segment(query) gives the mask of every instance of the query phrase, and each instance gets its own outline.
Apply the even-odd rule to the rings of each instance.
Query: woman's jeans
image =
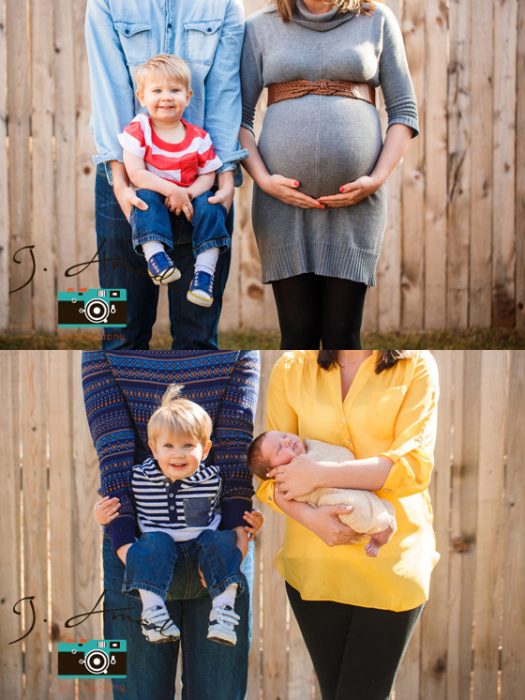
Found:
[[[209,592],[202,587],[198,574],[196,561],[184,549],[178,559],[168,595],[167,607],[171,617],[180,629],[183,655],[182,681],[183,685],[182,700],[243,700],[246,694],[248,657],[250,634],[250,592],[253,582],[253,544],[244,560],[241,569],[246,579],[243,593],[237,597],[235,608],[241,619],[236,629],[238,640],[236,645],[231,647],[207,640],[208,619],[211,603]],[[113,696],[115,700],[173,700],[179,641],[152,645],[143,638],[140,624],[142,609],[140,598],[122,593],[124,566],[112,550],[109,538],[105,536],[103,546],[104,576],[104,635],[106,639],[123,639],[127,641],[127,679],[113,679]]]
[[[112,188],[107,179],[104,167],[100,165],[97,169],[95,210],[100,287],[107,289],[127,289],[127,328],[110,328],[104,331],[102,345],[105,350],[124,349],[148,349],[156,316],[159,289],[148,276],[145,258],[135,253],[132,242],[132,231],[113,193]],[[214,281],[214,304],[208,308],[199,306],[188,301],[186,295],[194,273],[194,257],[192,247],[192,228],[183,216],[176,224],[173,236],[173,245],[177,266],[181,272],[181,279],[168,286],[168,295],[172,349],[217,349],[217,329],[222,306],[222,297],[228,276],[231,254],[230,249],[219,256]],[[233,229],[233,207],[226,218],[226,226],[231,235]]]
[[[148,205],[148,210],[133,208],[130,219],[133,245],[137,253],[142,253],[141,247],[143,243],[150,241],[160,241],[171,253],[177,266],[177,255],[174,249],[173,232],[182,226],[187,229],[187,220],[184,214],[176,215],[170,212],[164,204],[165,197],[157,192],[145,189],[137,190],[137,196]],[[198,196],[192,201],[193,215],[191,223],[192,235],[192,250],[195,257],[206,250],[215,247],[224,252],[230,247],[231,237],[226,228],[227,211],[222,204],[210,204],[207,199],[214,194],[210,191]]]
[[[183,542],[177,542],[166,532],[144,532],[127,552],[124,582],[124,590],[128,592],[140,589],[152,592],[165,599],[175,570],[179,564],[186,556],[197,563],[206,582],[209,595],[213,598],[224,592],[229,585],[235,584],[239,585],[238,594],[242,592],[244,578],[240,572],[240,567],[242,558],[240,550],[236,545],[236,533],[232,531],[218,531],[206,529],[195,539]]]

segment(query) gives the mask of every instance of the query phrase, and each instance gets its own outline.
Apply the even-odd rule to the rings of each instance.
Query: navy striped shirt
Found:
[[[213,465],[207,466],[202,463],[194,474],[186,478],[177,480],[173,482],[165,476],[153,458],[148,458],[140,465],[133,466],[132,481],[132,492],[134,497],[139,526],[142,532],[149,532],[161,530],[173,537],[177,541],[185,541],[196,538],[205,529],[217,529],[221,518],[220,512],[221,480],[219,467]]]

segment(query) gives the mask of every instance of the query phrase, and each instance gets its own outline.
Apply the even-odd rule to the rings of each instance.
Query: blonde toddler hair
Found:
[[[177,55],[160,54],[151,58],[146,62],[137,67],[134,74],[136,85],[137,93],[143,94],[146,83],[152,74],[162,74],[177,80],[189,92],[191,85],[191,72],[187,63]]]
[[[203,408],[194,402],[180,397],[183,387],[182,385],[171,384],[167,389],[162,399],[160,407],[152,414],[147,426],[148,440],[153,443],[160,433],[165,431],[171,434],[187,435],[204,445],[208,442],[213,428],[211,418]]]

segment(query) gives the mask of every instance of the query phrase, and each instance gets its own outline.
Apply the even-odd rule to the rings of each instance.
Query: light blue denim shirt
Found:
[[[91,122],[97,153],[93,158],[96,163],[106,163],[111,160],[123,161],[122,151],[117,136],[142,108],[135,95],[134,68],[158,53],[178,54],[188,62],[192,72],[193,97],[184,114],[185,119],[209,131],[216,152],[224,163],[219,172],[234,169],[238,161],[247,156],[247,151],[239,148],[238,139],[241,116],[239,65],[244,33],[244,17],[242,0],[87,0],[85,27],[93,110]]]

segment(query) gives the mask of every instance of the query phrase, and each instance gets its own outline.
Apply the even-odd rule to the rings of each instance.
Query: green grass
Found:
[[[505,329],[473,329],[466,331],[442,331],[383,333],[364,333],[362,339],[364,348],[459,349],[525,349],[525,331]],[[8,334],[0,335],[0,349],[96,349],[100,347],[98,333],[91,332],[55,335],[33,334]],[[219,340],[222,349],[279,349],[279,333],[242,330],[234,333],[222,333]],[[153,336],[152,349],[170,349],[170,336]]]

